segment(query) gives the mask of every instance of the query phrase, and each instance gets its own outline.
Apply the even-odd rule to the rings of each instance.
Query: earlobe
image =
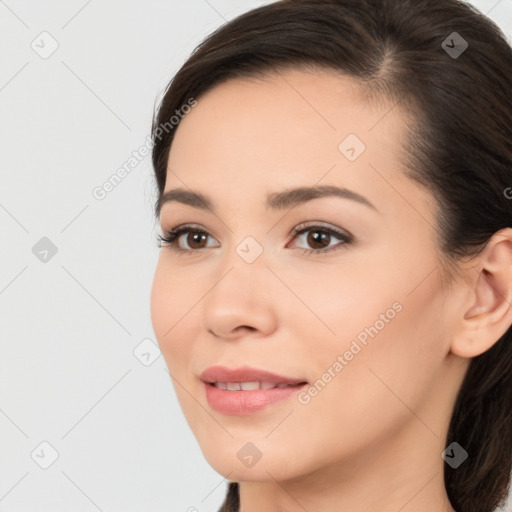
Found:
[[[451,352],[462,357],[471,358],[482,354],[494,345],[512,325],[512,228],[506,228],[497,232],[489,241],[484,250],[476,259],[476,264],[467,271],[475,273],[475,278],[467,281],[471,283],[470,304],[463,314],[457,333],[452,342]]]

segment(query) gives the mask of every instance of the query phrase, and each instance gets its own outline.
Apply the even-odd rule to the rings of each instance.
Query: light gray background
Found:
[[[154,103],[188,54],[206,35],[232,17],[271,0],[106,1],[92,0],[54,1],[0,0],[0,228],[0,342],[0,512],[121,511],[216,511],[225,496],[226,481],[207,464],[180,410],[163,357],[159,354],[149,315],[150,288],[158,253],[153,208],[156,195],[149,154],[101,201],[92,194],[147,141]],[[471,2],[497,22],[509,37],[512,29],[512,0],[482,0]],[[31,250],[45,236],[57,247],[56,255]],[[59,47],[48,57],[52,43]],[[53,449],[59,457],[52,463]]]

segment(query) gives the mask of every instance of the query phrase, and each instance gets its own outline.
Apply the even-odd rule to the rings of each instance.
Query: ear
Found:
[[[467,296],[467,303],[462,310],[463,316],[460,321],[451,345],[451,352],[459,356],[467,358],[476,357],[489,349],[499,340],[512,324],[512,228],[504,228],[493,235],[482,252],[475,258],[477,263],[467,270],[469,274],[468,282],[470,286]]]

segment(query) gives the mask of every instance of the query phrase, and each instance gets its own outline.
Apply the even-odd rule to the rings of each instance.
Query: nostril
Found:
[[[256,329],[256,328],[249,326],[244,325],[236,328],[235,331],[243,330],[245,329],[251,331],[255,331]]]

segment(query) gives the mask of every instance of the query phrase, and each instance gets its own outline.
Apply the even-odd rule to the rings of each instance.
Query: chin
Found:
[[[216,444],[215,448],[202,449],[203,454],[210,466],[217,472],[230,481],[272,481],[277,480],[282,481],[296,477],[301,470],[296,464],[290,465],[289,450],[284,449],[282,454],[268,445],[266,452],[262,449],[259,454],[248,440],[238,441],[231,439],[228,443]]]

